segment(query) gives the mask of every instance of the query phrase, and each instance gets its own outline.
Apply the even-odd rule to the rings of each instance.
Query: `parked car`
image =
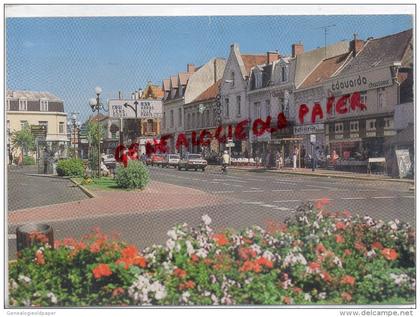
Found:
[[[102,154],[102,159],[104,163],[105,166],[109,169],[115,169],[116,167],[116,163],[117,163],[115,158],[113,154]]]
[[[154,166],[154,165],[158,166],[162,165],[162,164],[164,160],[164,156],[160,154],[153,154],[148,158],[146,160],[146,165],[149,165]]]
[[[207,162],[206,160],[202,158],[200,154],[187,154],[187,155],[179,160],[178,165],[178,170],[181,170],[183,167],[185,170],[192,169],[196,170],[201,169],[203,172],[207,166]]]
[[[166,154],[164,158],[164,160],[162,164],[162,167],[168,167],[166,168],[173,167],[177,168],[180,159],[180,155],[176,154]]]

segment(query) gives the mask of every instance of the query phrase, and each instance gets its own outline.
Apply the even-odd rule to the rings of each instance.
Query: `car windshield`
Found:
[[[201,159],[201,155],[197,154],[191,154],[193,155],[189,155],[188,158],[189,159]]]

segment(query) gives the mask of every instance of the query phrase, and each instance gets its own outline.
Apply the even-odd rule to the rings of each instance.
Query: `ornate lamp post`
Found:
[[[80,113],[77,113],[73,112],[69,122],[68,123],[69,128],[71,129],[73,136],[73,140],[75,157],[76,157],[77,159],[78,155],[76,148],[76,138],[81,126],[81,122],[79,121],[77,121],[77,117],[76,115]],[[77,139],[78,141],[78,138]]]
[[[92,98],[89,100],[89,104],[93,112],[97,111],[98,121],[98,126],[99,124],[99,116],[100,110],[108,111],[100,101],[100,95],[102,91],[101,87],[98,86],[95,88],[96,98]],[[101,137],[100,136],[100,130],[98,127],[98,178],[100,178],[101,174],[101,164],[100,141]]]

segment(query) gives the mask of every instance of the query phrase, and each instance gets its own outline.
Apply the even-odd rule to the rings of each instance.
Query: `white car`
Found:
[[[166,154],[164,158],[164,160],[162,164],[162,167],[177,167],[180,159],[180,155],[176,154]]]
[[[104,162],[104,163],[106,166],[111,165],[115,165],[116,163],[116,161],[113,154],[102,154],[102,158]]]

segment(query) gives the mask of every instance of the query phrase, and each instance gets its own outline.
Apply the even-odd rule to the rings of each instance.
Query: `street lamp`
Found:
[[[122,105],[126,108],[128,107],[130,108],[134,111],[135,115],[135,137],[137,138],[139,135],[137,117],[138,119],[138,106],[139,102],[136,100],[133,102],[134,106],[134,107],[126,102]],[[135,95],[133,92],[133,96],[135,97],[137,96],[137,92]]]
[[[77,116],[75,115],[80,113],[77,113],[73,112],[69,122],[68,123],[69,128],[72,130],[73,137],[74,151],[76,159],[78,156],[78,154],[76,150],[76,132],[77,134],[81,126],[81,122],[79,121],[77,121]],[[78,138],[77,139],[78,141]]]
[[[93,112],[97,111],[98,112],[97,117],[98,115],[98,124],[99,126],[99,116],[100,110],[108,111],[100,101],[100,95],[102,91],[102,87],[96,86],[98,87],[95,87],[96,98],[92,98],[89,100],[89,104]],[[101,175],[101,168],[100,149],[100,130],[98,126],[98,177],[99,179]]]

